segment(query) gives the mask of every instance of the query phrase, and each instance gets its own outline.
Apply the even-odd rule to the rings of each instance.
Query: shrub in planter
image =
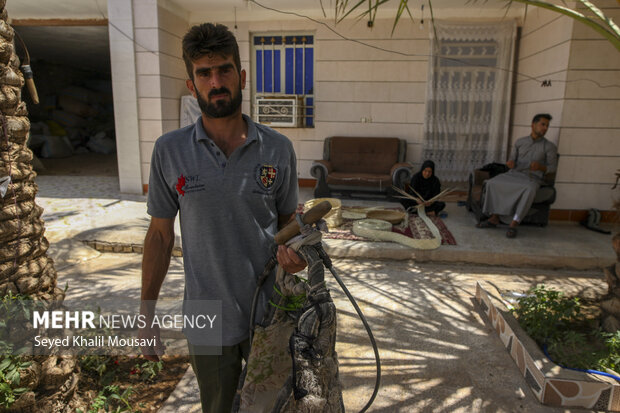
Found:
[[[559,291],[548,289],[542,284],[529,291],[526,296],[519,298],[516,306],[512,311],[521,326],[526,332],[548,355],[551,360],[564,367],[601,370],[609,369],[613,370],[620,366],[620,332],[612,333],[606,333],[599,328],[599,320],[590,318],[583,315],[580,301],[578,297],[568,297]]]

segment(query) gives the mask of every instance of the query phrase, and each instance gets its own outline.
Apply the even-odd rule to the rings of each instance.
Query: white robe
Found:
[[[536,161],[547,167],[547,173],[555,172],[557,165],[557,150],[556,146],[543,137],[535,140],[528,136],[517,139],[509,158],[515,162],[515,167],[506,173],[498,175],[486,182],[483,197],[483,206],[482,210],[485,215],[497,214],[505,221],[515,220],[519,222],[526,216],[534,200],[536,193],[542,182],[543,171],[529,171],[531,162]]]

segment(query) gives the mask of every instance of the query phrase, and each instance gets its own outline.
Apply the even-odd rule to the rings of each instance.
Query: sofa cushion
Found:
[[[372,187],[381,189],[390,188],[392,184],[392,177],[388,174],[355,173],[337,172],[333,172],[328,175],[326,180],[328,185],[351,186],[368,187]]]
[[[344,172],[360,174],[387,174],[389,178],[389,173],[393,165],[398,162],[399,146],[399,138],[367,138],[345,137],[334,137],[331,139],[330,158],[334,172]]]

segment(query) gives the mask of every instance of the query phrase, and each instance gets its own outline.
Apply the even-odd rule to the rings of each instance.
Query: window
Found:
[[[314,36],[310,34],[299,33],[291,34],[281,34],[256,34],[252,36],[252,54],[253,64],[252,68],[253,114],[255,121],[277,127],[314,127]]]

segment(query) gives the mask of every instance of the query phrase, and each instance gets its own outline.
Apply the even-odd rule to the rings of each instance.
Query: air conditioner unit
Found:
[[[261,97],[256,99],[255,114],[254,119],[259,123],[275,127],[298,127],[301,115],[302,107],[300,97]]]

